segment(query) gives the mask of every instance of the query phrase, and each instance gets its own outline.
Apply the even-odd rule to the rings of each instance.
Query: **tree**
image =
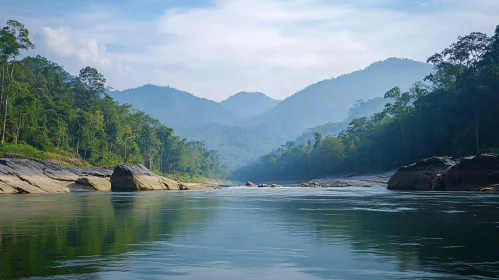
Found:
[[[20,55],[21,50],[35,49],[35,45],[29,40],[29,31],[20,22],[13,20],[9,20],[6,25],[0,32],[0,54],[2,58],[2,80],[0,98],[0,103],[3,102],[5,83],[6,79],[8,82],[7,90],[5,94],[5,99],[3,121],[1,143],[4,144],[5,140],[5,134],[7,115],[8,102],[10,90],[13,83],[13,74],[15,65],[16,57]],[[10,76],[9,73],[9,64],[11,64],[10,68]]]

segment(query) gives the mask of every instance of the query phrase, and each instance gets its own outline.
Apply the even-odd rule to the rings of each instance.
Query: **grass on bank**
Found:
[[[44,151],[38,149],[30,145],[26,144],[7,144],[3,145],[0,145],[0,155],[7,154],[18,154],[24,156],[38,159],[42,160],[55,162],[60,163],[66,167],[86,167],[90,166],[89,164],[77,157],[68,153],[61,154],[52,152]]]
[[[7,144],[0,146],[0,152],[3,154],[8,153],[19,154],[28,157],[30,157],[42,160],[46,160],[50,157],[61,157],[63,156],[57,154],[43,151],[37,149],[29,145],[25,144]]]

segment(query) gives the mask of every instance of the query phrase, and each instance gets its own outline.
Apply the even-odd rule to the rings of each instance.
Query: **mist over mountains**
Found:
[[[219,151],[223,160],[233,168],[240,166],[253,160],[286,142],[295,140],[306,141],[308,136],[315,129],[333,133],[347,125],[350,118],[363,116],[367,113],[352,113],[351,109],[360,98],[365,101],[374,100],[361,107],[368,111],[372,109],[377,110],[384,102],[378,98],[396,85],[405,91],[432,72],[432,65],[407,59],[390,58],[372,64],[364,69],[334,78],[323,80],[311,85],[279,102],[261,93],[252,93],[244,92],[238,93],[221,102],[217,102],[195,96],[189,93],[172,88],[149,85],[122,91],[113,91],[109,94],[121,103],[128,103],[156,118],[166,125],[173,128],[179,136],[192,140],[204,142],[209,149],[215,149]]]
[[[236,115],[242,118],[249,118],[265,113],[277,105],[280,101],[271,98],[260,92],[240,92],[220,102],[222,106]]]

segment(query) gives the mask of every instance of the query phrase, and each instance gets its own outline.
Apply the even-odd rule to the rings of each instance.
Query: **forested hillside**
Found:
[[[205,143],[208,148],[218,150],[223,161],[233,168],[246,164],[271,151],[284,142],[294,140],[307,129],[319,125],[344,121],[348,116],[348,108],[355,106],[355,102],[360,99],[369,100],[381,96],[395,84],[404,90],[408,90],[413,82],[422,79],[432,71],[431,65],[406,59],[391,58],[373,64],[361,70],[335,78],[321,81],[308,87],[278,103],[262,94],[240,93],[220,103],[197,97],[189,93],[172,88],[149,85],[123,91],[114,91],[109,93],[120,102],[131,104],[174,129],[181,137]],[[254,112],[263,112],[257,116]]]
[[[366,100],[382,96],[388,90],[394,86],[398,86],[404,90],[408,90],[414,81],[420,80],[432,72],[431,65],[407,59],[390,58],[383,61],[376,62],[361,70],[331,79],[324,80],[309,86],[280,102],[277,106],[268,112],[256,117],[252,121],[253,125],[265,123],[270,120],[279,123],[283,128],[289,140],[293,140],[306,129],[331,122],[338,122],[347,117],[348,109],[353,106],[358,99]]]
[[[424,83],[417,83],[407,92],[395,86],[384,95],[389,101],[384,110],[369,117],[357,118],[352,120],[347,128],[336,137],[324,137],[319,133],[315,133],[315,139],[301,146],[290,141],[273,152],[262,157],[257,163],[251,164],[236,171],[234,177],[241,180],[272,180],[307,179],[342,173],[393,168],[427,157],[437,155],[464,156],[487,152],[499,152],[499,131],[497,121],[499,117],[499,25],[494,35],[490,37],[482,33],[472,33],[463,37],[459,37],[456,43],[429,58],[428,62],[434,66],[435,72],[427,77]]]
[[[225,108],[241,118],[248,118],[256,116],[265,113],[275,106],[279,103],[279,101],[271,98],[262,93],[258,92],[240,92],[236,94],[231,96],[225,100],[220,102]]]
[[[17,145],[30,145],[40,150],[63,154],[77,155],[90,164],[102,166],[123,163],[145,163],[150,169],[164,173],[178,175],[183,174],[213,177],[225,177],[227,168],[221,163],[217,151],[210,151],[201,142],[191,142],[174,135],[173,130],[141,111],[136,110],[132,106],[120,104],[107,94],[106,79],[94,68],[85,66],[76,77],[69,75],[61,66],[42,57],[27,57],[19,61],[17,59],[21,52],[34,47],[29,38],[29,31],[18,21],[9,21],[0,33],[1,75],[1,83],[0,110],[2,114],[2,149],[11,149]]]
[[[126,103],[131,104],[138,109],[144,111],[168,126],[179,132],[181,136],[186,137],[190,136],[183,134],[184,130],[192,126],[211,124],[215,123],[225,125],[235,125],[240,122],[239,117],[223,106],[219,103],[211,100],[197,97],[187,92],[181,91],[171,87],[158,86],[149,84],[136,88],[120,91],[110,91],[108,94],[121,103]]]
[[[372,115],[377,112],[380,112],[384,107],[387,101],[387,100],[381,97],[375,97],[377,98],[370,99],[366,101],[359,99],[348,111],[347,117],[343,121],[339,122],[331,122],[324,125],[320,125],[306,130],[303,134],[298,137],[295,141],[298,144],[303,144],[309,141],[314,140],[314,135],[317,131],[323,135],[321,136],[336,136],[342,131],[347,128],[351,121],[355,118],[368,117]]]

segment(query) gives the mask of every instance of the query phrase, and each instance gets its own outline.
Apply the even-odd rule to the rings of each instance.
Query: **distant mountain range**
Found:
[[[316,129],[326,129],[324,125],[330,123],[329,127],[335,131],[342,128],[336,124],[349,119],[349,110],[359,99],[368,100],[383,96],[385,92],[396,86],[406,91],[414,83],[421,80],[432,72],[432,65],[407,59],[391,58],[374,63],[362,70],[330,79],[324,80],[309,86],[280,102],[264,95],[263,93],[254,93],[240,92],[221,102],[217,102],[197,97],[189,93],[172,88],[149,85],[123,91],[113,91],[109,94],[121,103],[128,103],[158,119],[166,125],[172,127],[178,135],[193,140],[204,141],[208,148],[218,150],[225,161],[233,168],[252,161],[287,141],[294,140],[301,135],[300,141],[304,141],[312,133],[309,129],[320,125]],[[378,107],[384,100],[377,99],[373,107]],[[342,127],[348,124],[344,122]]]
[[[267,112],[278,104],[280,101],[271,98],[260,92],[240,92],[221,102],[222,106],[236,115],[242,118],[250,118]]]

